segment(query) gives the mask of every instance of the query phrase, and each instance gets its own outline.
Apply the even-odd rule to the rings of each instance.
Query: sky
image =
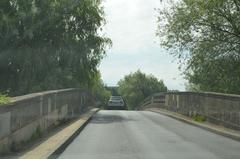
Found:
[[[163,80],[168,89],[175,90],[179,90],[183,91],[185,87],[184,84],[186,82],[178,69],[178,64],[176,58],[168,54],[166,50],[159,45],[159,41],[155,34],[157,27],[157,12],[154,8],[160,8],[162,5],[159,0],[104,0],[103,4],[107,23],[104,28],[104,34],[112,40],[113,45],[107,52],[107,56],[102,61],[99,67],[104,83],[110,86],[116,86],[118,81],[126,75],[139,69],[146,74],[151,74],[158,78]]]

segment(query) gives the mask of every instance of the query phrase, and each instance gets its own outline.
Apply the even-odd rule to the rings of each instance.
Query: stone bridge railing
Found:
[[[153,94],[153,95],[148,97],[145,99],[144,100],[144,101],[140,103],[140,107],[139,108],[154,107],[159,107],[164,108],[165,106],[165,93],[155,93],[157,94]]]
[[[153,107],[157,107],[180,113],[184,115],[190,116],[194,116],[199,115],[204,117],[207,121],[225,126],[231,128],[235,129],[240,130],[240,95],[225,94],[217,93],[211,93],[205,92],[207,93],[185,92],[170,92],[166,93],[162,93],[156,94],[146,99],[140,104],[140,108]],[[160,98],[162,100],[156,100]]]
[[[79,116],[82,112],[90,106],[95,106],[95,101],[91,94],[85,91],[82,91],[78,89],[66,89],[64,90],[60,90],[50,91],[39,93],[35,93],[27,95],[16,97],[12,99],[11,103],[4,105],[0,105],[0,153],[6,152],[10,150],[17,150],[21,145],[30,140],[37,137],[51,128],[55,127],[61,123]]]

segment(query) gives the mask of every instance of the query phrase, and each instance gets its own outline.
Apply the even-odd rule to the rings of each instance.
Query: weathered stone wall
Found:
[[[152,96],[147,97],[144,101],[140,103],[139,107],[136,108],[138,109],[153,107],[165,108],[165,93],[155,93],[157,94],[153,94]]]
[[[184,115],[190,116],[194,116],[198,115],[202,116],[208,121],[214,123],[223,125],[223,126],[235,129],[240,130],[240,95],[225,94],[217,93],[211,93],[205,92],[207,93],[185,92],[167,92],[169,93],[165,93],[165,103],[164,105],[151,102],[150,103],[150,98],[144,102],[148,104],[144,106],[147,107],[159,107],[164,108],[168,110],[180,113]]]
[[[217,124],[221,124],[227,127],[240,130],[240,97],[239,95],[235,95],[215,93],[204,93],[184,92],[178,92],[174,93],[167,93],[165,97],[165,108],[172,111],[178,112],[185,115],[189,116],[200,115],[204,117],[207,121],[212,122]]]
[[[12,149],[15,149],[25,142],[29,141],[35,136],[51,128],[55,127],[64,121],[72,119],[79,116],[80,113],[89,106],[94,106],[94,100],[90,94],[86,92],[82,91],[78,89],[64,89],[66,90],[46,91],[48,92],[36,93],[27,95],[13,98],[10,104],[0,106],[0,153],[2,153]]]

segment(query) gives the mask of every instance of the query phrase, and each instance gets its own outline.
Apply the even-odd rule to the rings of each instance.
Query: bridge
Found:
[[[0,148],[2,157],[25,158],[55,158],[66,159],[73,158],[94,159],[98,158],[109,159],[192,159],[235,159],[240,158],[240,132],[240,96],[214,93],[174,92],[154,94],[143,101],[139,106],[139,110],[133,111],[124,111],[102,110],[94,108],[97,102],[94,95],[86,91],[78,89],[65,89],[31,94],[13,98],[11,103],[0,106]]]

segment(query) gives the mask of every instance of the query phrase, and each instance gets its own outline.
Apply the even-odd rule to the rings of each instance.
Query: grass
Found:
[[[8,95],[0,94],[0,105],[6,104],[10,103],[10,97],[6,96]]]
[[[202,122],[206,121],[205,117],[200,115],[197,115],[193,116],[193,119],[198,122]]]
[[[38,126],[35,131],[32,135],[30,140],[32,141],[37,139],[41,137],[42,137],[42,131],[40,127],[41,126]]]
[[[36,141],[43,136],[43,132],[40,126],[37,126],[37,127],[33,133],[32,134],[30,138],[26,140],[23,140],[19,142],[15,142],[13,141],[11,145],[11,148],[10,148],[12,152],[18,152],[24,150]]]

